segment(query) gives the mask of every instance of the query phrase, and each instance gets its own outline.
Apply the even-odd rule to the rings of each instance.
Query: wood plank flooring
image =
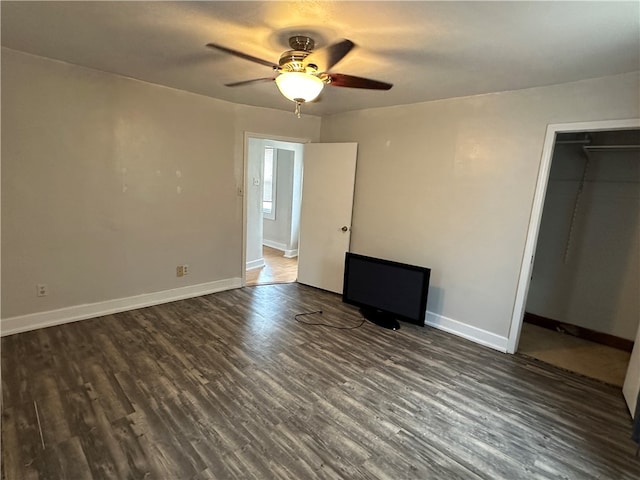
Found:
[[[523,356],[502,354],[434,329],[406,324],[398,331],[385,330],[368,323],[349,331],[296,323],[295,314],[319,309],[325,313],[300,319],[346,327],[360,324],[358,309],[342,304],[339,296],[296,284],[283,284],[245,288],[2,338],[2,478],[6,480],[37,479],[412,479],[640,479],[640,460],[630,439],[631,421],[619,389],[545,364]]]
[[[274,283],[288,283],[295,282],[297,278],[298,266],[298,257],[288,258],[284,257],[282,251],[267,246],[263,246],[263,256],[265,263],[264,267],[247,270],[246,275],[246,286]]]

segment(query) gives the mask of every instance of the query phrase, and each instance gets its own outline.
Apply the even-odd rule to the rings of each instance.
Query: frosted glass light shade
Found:
[[[316,76],[301,72],[285,72],[276,77],[275,81],[278,88],[283,95],[290,100],[296,102],[308,102],[314,100],[320,93],[324,86],[324,82]]]

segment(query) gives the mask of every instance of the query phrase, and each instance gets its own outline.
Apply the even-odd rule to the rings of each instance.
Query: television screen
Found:
[[[431,269],[347,252],[345,260],[343,302],[361,307],[365,316],[370,319],[371,314],[382,314],[421,325],[424,325],[430,273]]]

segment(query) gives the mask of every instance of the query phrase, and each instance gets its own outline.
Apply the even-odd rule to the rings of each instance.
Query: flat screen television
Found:
[[[343,297],[343,302],[360,307],[364,317],[369,320],[386,328],[399,329],[398,319],[424,326],[430,275],[430,268],[411,265],[347,252],[345,258]]]

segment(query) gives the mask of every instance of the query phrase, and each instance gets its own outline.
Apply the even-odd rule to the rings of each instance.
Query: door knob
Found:
[[[346,232],[350,229],[346,226],[344,226],[340,229],[344,232]]]

